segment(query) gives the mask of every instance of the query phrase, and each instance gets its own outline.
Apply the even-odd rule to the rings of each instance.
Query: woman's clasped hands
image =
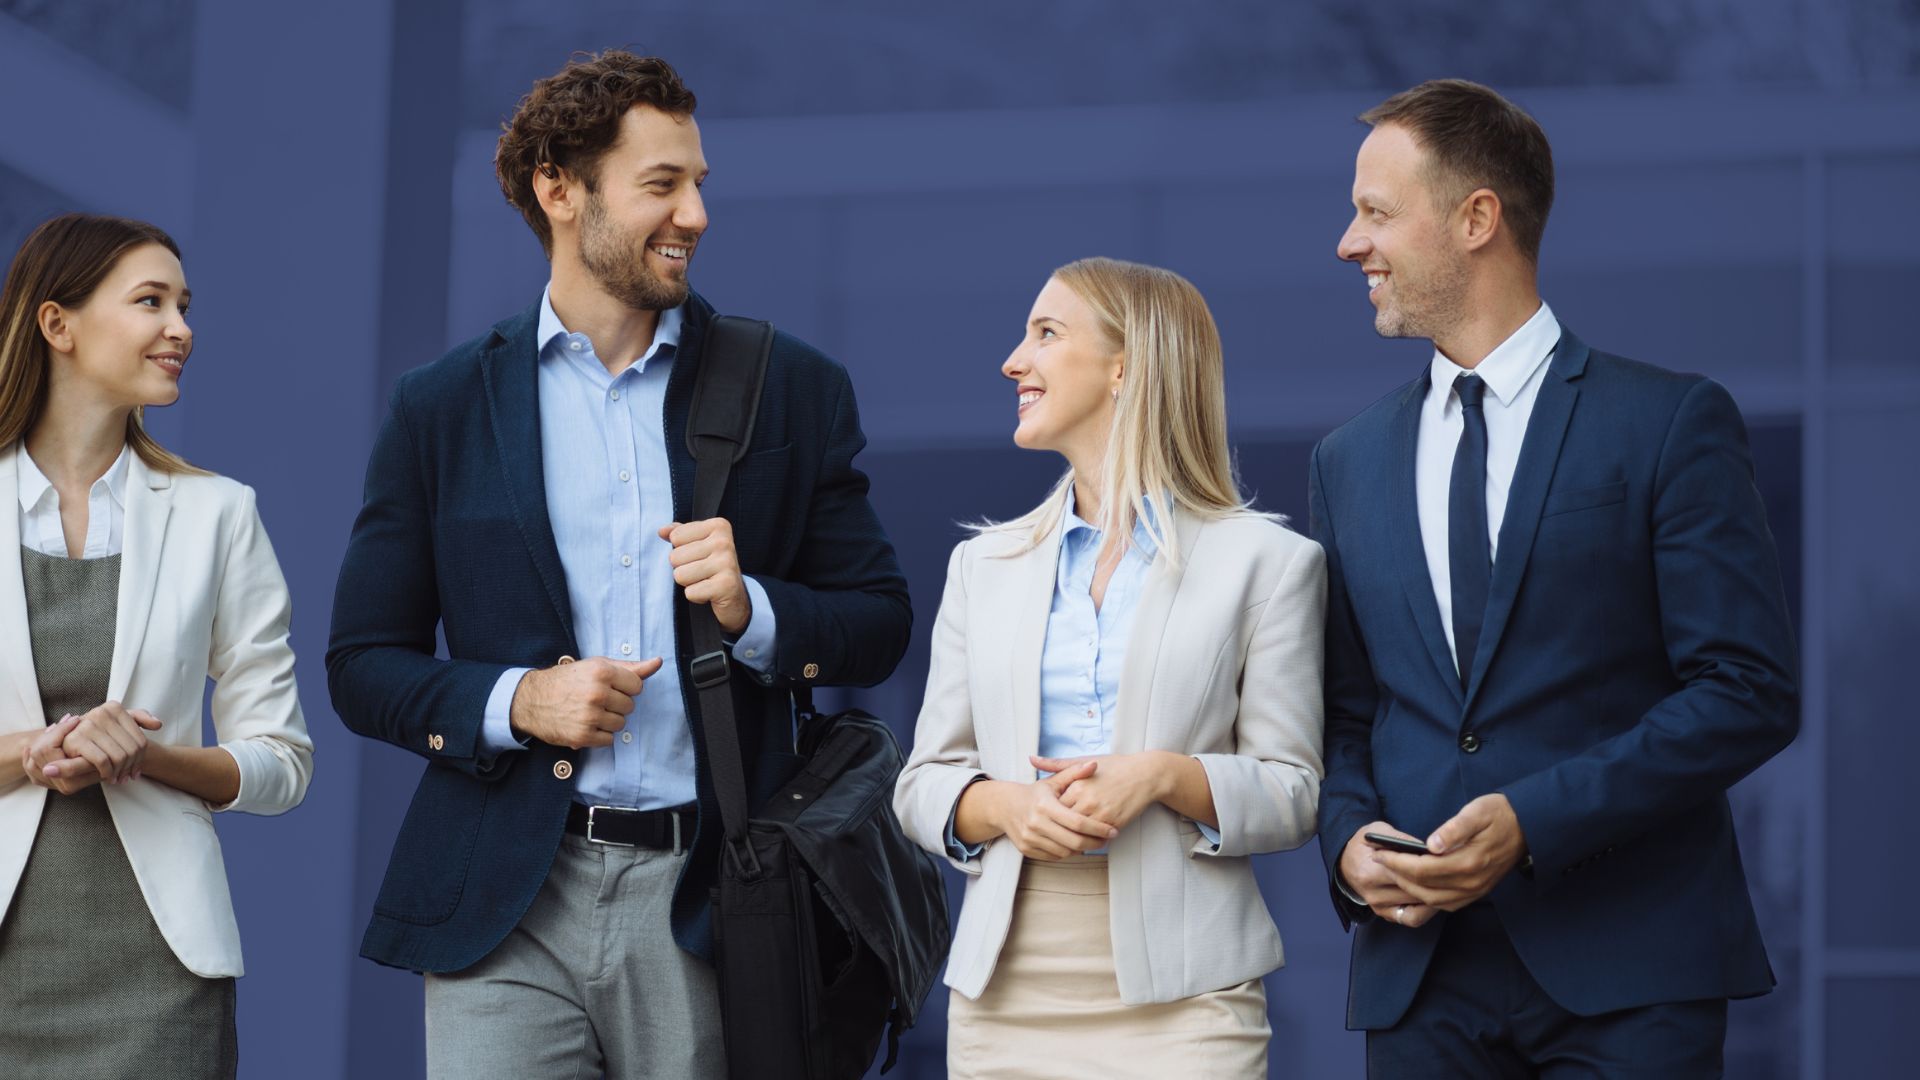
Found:
[[[107,702],[81,715],[67,715],[28,742],[22,749],[22,770],[32,783],[68,795],[98,783],[122,784],[140,777],[149,744],[146,732],[159,730],[162,722],[147,710],[127,708],[118,702]]]
[[[960,820],[962,839],[968,839],[969,825],[977,821],[986,835],[1003,835],[1026,857],[1050,862],[1103,848],[1148,807],[1167,798],[1168,770],[1157,751],[1135,754],[1114,754],[1066,760],[1032,756],[1035,769],[1052,774],[1028,783],[985,781],[976,784],[963,795]]]

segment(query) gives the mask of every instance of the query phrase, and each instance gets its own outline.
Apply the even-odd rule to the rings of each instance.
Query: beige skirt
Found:
[[[1120,1000],[1111,947],[1106,858],[1081,856],[1058,862],[1025,861],[1015,900],[1009,932],[987,987],[977,1001],[951,992],[949,1006],[948,1063],[950,1078],[1063,1080],[1147,1077],[1265,1078],[1270,1034],[1263,987],[1259,979],[1171,1003],[1128,1006]]]

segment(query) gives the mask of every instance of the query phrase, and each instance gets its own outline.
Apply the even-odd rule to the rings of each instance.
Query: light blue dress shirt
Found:
[[[667,661],[647,683],[612,747],[586,749],[576,763],[574,799],[585,804],[652,810],[695,801],[695,756],[675,658],[671,546],[656,531],[675,520],[664,428],[664,399],[684,317],[680,308],[662,312],[650,348],[618,375],[610,374],[585,335],[567,331],[543,293],[536,338],[540,347],[537,381],[546,502],[572,610],[574,635],[581,655],[634,662],[660,656]],[[750,577],[744,580],[752,611],[749,624],[732,648],[733,658],[762,673],[773,670],[776,619],[763,588]],[[493,754],[524,748],[509,726],[512,696],[529,668],[512,668],[499,678],[486,705],[482,743]]]
[[[1145,523],[1136,520],[1132,540],[1109,579],[1101,604],[1096,608],[1090,591],[1104,541],[1104,533],[1079,517],[1074,496],[1070,492],[1062,524],[1063,532],[1041,661],[1041,708],[1038,756],[1063,759],[1111,754],[1113,721],[1135,610],[1158,549]],[[985,846],[960,843],[950,816],[947,838],[950,851],[963,861],[979,855]],[[1219,835],[1201,824],[1202,832],[1217,845]]]

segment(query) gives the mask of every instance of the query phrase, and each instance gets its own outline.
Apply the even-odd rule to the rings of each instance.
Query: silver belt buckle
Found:
[[[596,814],[599,809],[606,809],[613,810],[618,808],[600,805],[590,805],[589,809],[586,838],[590,842],[610,846],[618,846],[631,847],[635,845],[597,838],[594,834],[596,822]],[[676,824],[676,846],[677,844],[677,828]]]

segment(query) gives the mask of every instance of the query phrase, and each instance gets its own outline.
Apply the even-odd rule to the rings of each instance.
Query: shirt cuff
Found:
[[[1221,835],[1216,828],[1196,820],[1192,823],[1217,852],[1222,840]]]
[[[974,844],[963,843],[957,836],[956,827],[959,798],[956,798],[945,829],[945,844],[950,856],[961,862],[969,862],[982,854],[986,847],[986,843]],[[966,786],[968,787],[984,778],[977,777]],[[966,789],[964,786],[961,790],[963,796]]]
[[[480,742],[483,756],[490,758],[502,752],[523,749],[528,745],[512,731],[510,720],[512,699],[522,678],[533,669],[525,667],[508,668],[497,681],[486,703]]]
[[[762,674],[769,674],[774,671],[775,651],[777,642],[775,613],[764,589],[753,577],[745,577],[744,584],[749,597],[751,613],[749,623],[732,645],[731,654],[733,659]]]

